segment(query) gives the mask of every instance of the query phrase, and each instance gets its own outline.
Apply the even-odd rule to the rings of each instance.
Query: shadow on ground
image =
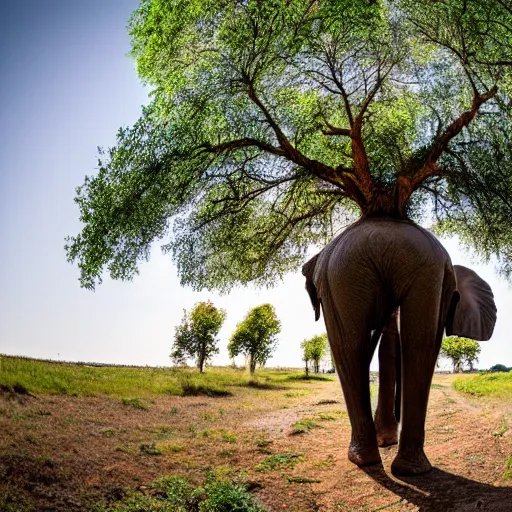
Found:
[[[376,482],[397,495],[418,507],[420,512],[467,512],[471,511],[494,512],[512,512],[512,487],[499,487],[475,481],[435,468],[430,472],[424,475],[412,477],[403,477],[399,480],[389,476],[381,465],[364,468],[365,473]]]

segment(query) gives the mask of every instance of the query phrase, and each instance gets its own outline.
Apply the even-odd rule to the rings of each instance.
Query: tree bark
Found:
[[[255,372],[256,365],[256,361],[253,354],[250,354],[249,357],[249,365],[250,373],[252,376]]]
[[[198,364],[198,368],[199,366],[200,373],[204,373],[205,352],[204,348],[201,348],[199,353]]]

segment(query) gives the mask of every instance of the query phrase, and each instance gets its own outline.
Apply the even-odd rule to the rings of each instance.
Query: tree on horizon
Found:
[[[226,312],[222,309],[216,308],[211,301],[196,303],[189,313],[185,309],[181,324],[175,327],[175,335],[170,356],[175,364],[185,364],[188,358],[192,358],[196,360],[196,364],[201,373],[204,373],[204,366],[214,355],[219,353],[218,340],[217,336],[226,317]]]
[[[418,221],[431,218],[438,234],[459,235],[463,244],[474,249],[484,260],[492,259],[503,276],[512,277],[512,3],[508,0],[440,0],[424,3],[411,0],[142,0],[128,23],[138,75],[151,90],[151,100],[134,126],[119,129],[116,146],[100,152],[99,171],[76,190],[83,230],[66,241],[67,259],[79,265],[81,286],[93,290],[107,271],[113,279],[132,279],[141,261],[149,258],[151,244],[156,241],[175,259],[182,285],[227,291],[236,284],[270,284],[302,263],[310,246],[326,244],[348,222],[373,215]]]
[[[248,312],[243,321],[237,324],[236,328],[230,339],[228,346],[228,351],[230,358],[234,358],[240,354],[244,354],[248,362],[248,366],[251,374],[255,373],[256,365],[264,366],[275,350],[277,346],[277,337],[281,328],[281,324],[277,317],[274,307],[270,304],[263,304],[253,308]]]

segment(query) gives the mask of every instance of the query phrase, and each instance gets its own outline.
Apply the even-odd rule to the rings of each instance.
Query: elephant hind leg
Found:
[[[366,466],[381,463],[376,437],[375,427],[372,416],[370,399],[369,368],[375,346],[371,336],[371,332],[366,325],[363,314],[342,314],[347,309],[331,300],[323,300],[323,307],[324,316],[329,340],[339,376],[352,429],[351,440],[348,452],[349,460],[359,466]]]
[[[398,476],[414,475],[427,472],[433,468],[424,453],[425,425],[427,406],[431,382],[442,339],[443,329],[443,321],[441,293],[434,291],[427,296],[425,290],[432,290],[428,280],[433,278],[430,275],[426,278],[417,280],[415,289],[410,292],[401,305],[400,314],[400,334],[402,353],[402,390],[401,429],[398,453],[391,467],[392,473]]]
[[[380,341],[379,352],[379,375],[378,404],[375,416],[375,425],[377,433],[377,438],[378,446],[384,447],[398,444],[398,422],[400,418],[400,399],[399,395],[400,391],[400,379],[398,373],[400,370],[400,357],[401,351],[397,320],[399,310],[395,310],[383,330]]]

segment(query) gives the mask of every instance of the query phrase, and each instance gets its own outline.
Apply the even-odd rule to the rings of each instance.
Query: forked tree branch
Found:
[[[471,109],[462,113],[459,117],[446,127],[446,129],[437,136],[434,140],[429,151],[426,156],[422,165],[413,175],[410,180],[411,191],[414,191],[420,185],[430,176],[438,172],[437,162],[441,156],[448,148],[450,142],[455,137],[466,127],[467,127],[476,116],[481,105],[493,98],[497,94],[498,90],[495,85],[490,91],[481,95],[475,92]]]

